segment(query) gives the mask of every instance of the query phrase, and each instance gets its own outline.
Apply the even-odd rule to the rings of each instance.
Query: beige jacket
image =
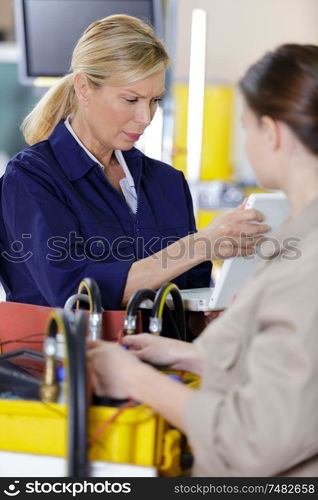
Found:
[[[231,307],[216,320],[211,323],[195,342],[205,358],[201,387],[190,396],[185,408],[184,417],[187,434],[195,456],[194,476],[236,476],[240,477],[259,476],[318,476],[318,198],[296,218],[285,223],[275,234],[282,249],[259,265],[255,278],[244,288]]]

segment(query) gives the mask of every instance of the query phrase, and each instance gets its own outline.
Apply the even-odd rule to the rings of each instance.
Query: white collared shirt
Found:
[[[122,153],[122,151],[118,150],[114,150],[115,155],[125,174],[125,177],[120,180],[119,183],[123,194],[127,203],[134,214],[137,212],[137,195],[133,178],[130,172]],[[71,115],[69,115],[64,122],[66,127],[78,143],[83,149],[90,158],[97,163],[101,168],[105,167],[99,161],[84,145],[77,136],[71,126],[70,121]]]

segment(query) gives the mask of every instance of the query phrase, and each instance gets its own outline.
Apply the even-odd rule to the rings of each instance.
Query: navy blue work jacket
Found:
[[[181,172],[161,162],[148,158],[134,147],[123,155],[134,179],[138,198],[137,214],[133,214],[122,195],[109,183],[100,166],[89,157],[72,136],[61,120],[48,139],[25,149],[14,157],[9,163],[2,181],[1,199],[2,211],[0,242],[2,249],[1,276],[9,301],[63,307],[67,298],[76,293],[81,280],[87,276],[95,279],[101,290],[102,304],[105,309],[119,309],[129,269],[134,262],[158,251],[180,238],[196,230],[191,197],[187,183]],[[210,286],[211,262],[206,262],[197,266],[173,280],[181,288]]]

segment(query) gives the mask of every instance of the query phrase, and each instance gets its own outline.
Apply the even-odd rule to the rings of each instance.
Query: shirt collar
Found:
[[[64,122],[65,126],[78,143],[84,150],[89,157],[103,169],[104,165],[100,163],[98,159],[87,149],[76,134],[71,125],[70,120],[72,117],[72,115],[69,115]],[[135,184],[125,160],[121,151],[119,150],[115,150],[114,153],[125,174],[128,184],[130,188],[135,188]]]
[[[64,124],[63,118],[55,128],[48,139],[50,145],[59,164],[70,181],[75,181],[86,175],[91,168],[100,164],[96,158],[86,152],[75,137],[71,133]],[[141,172],[138,166],[141,158],[144,156],[142,152],[133,147],[131,150],[123,152],[116,150],[116,158],[118,153],[122,157],[126,168],[123,167],[130,186],[135,185],[136,181],[140,176]],[[127,163],[128,162],[138,171],[130,173]]]
[[[48,138],[49,143],[59,164],[70,181],[76,181],[85,175],[90,169],[96,165],[96,162],[89,156],[87,154],[77,141],[67,129],[64,123],[64,120],[61,120]]]
[[[104,168],[104,167],[99,161],[85,146],[81,141],[78,136],[77,136],[70,123],[70,119],[72,116],[73,115],[69,115],[64,122],[64,124],[67,129],[71,134],[77,142],[90,158],[102,168]]]

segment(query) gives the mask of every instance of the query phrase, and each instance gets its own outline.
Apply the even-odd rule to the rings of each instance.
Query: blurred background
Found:
[[[101,4],[114,13],[122,12],[138,15],[148,2],[149,20],[165,43],[173,62],[167,76],[167,95],[152,124],[137,145],[150,156],[163,160],[184,172],[190,184],[198,227],[204,226],[216,215],[240,203],[249,193],[260,190],[244,153],[244,132],[241,126],[241,102],[236,83],[248,66],[267,51],[285,42],[318,43],[318,0],[125,0],[0,0],[0,168],[2,173],[10,157],[23,148],[25,144],[19,129],[22,119],[46,90],[51,81],[52,74],[41,74],[41,67],[36,67],[42,56],[48,65],[60,53],[69,61],[71,50],[61,48],[61,33],[73,30],[75,41],[81,34],[74,33],[87,25],[85,15],[87,8],[92,19],[99,19]],[[53,13],[60,12],[55,26]]]

